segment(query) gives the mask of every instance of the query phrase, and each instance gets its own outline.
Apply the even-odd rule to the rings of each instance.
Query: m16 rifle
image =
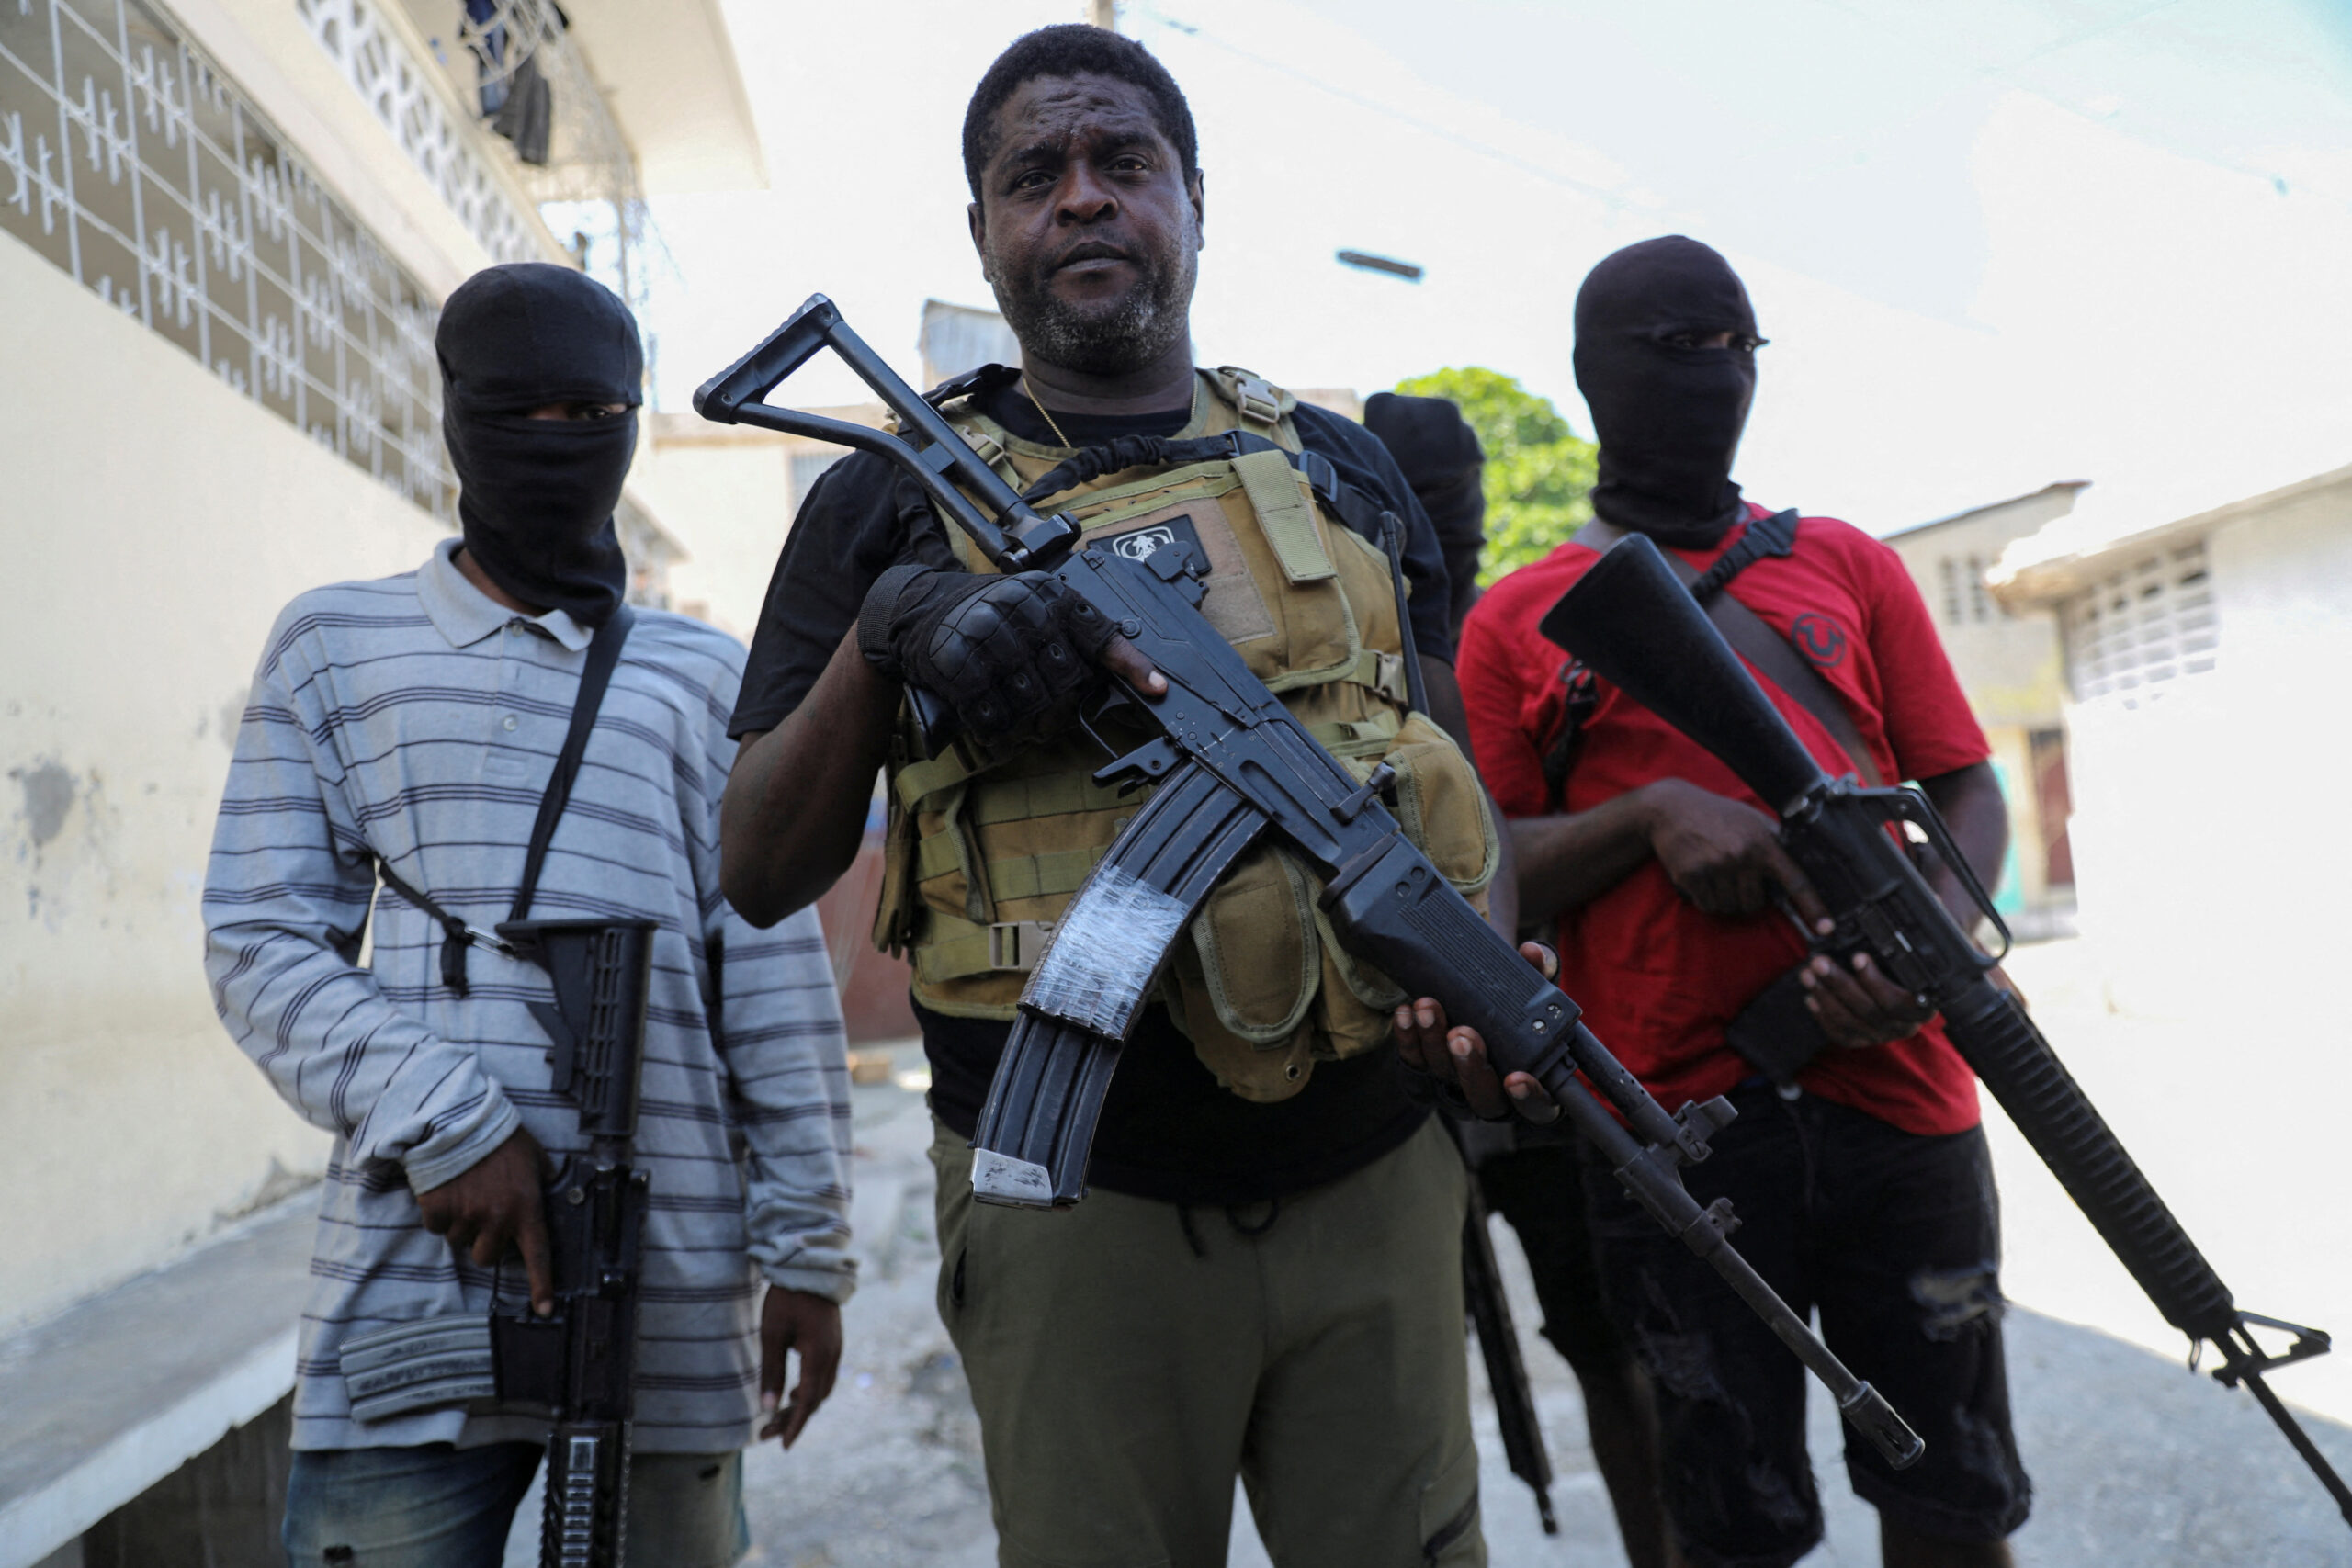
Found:
[[[2189,1337],[2193,1355],[2210,1343],[2222,1358],[2212,1376],[2226,1385],[2245,1384],[2352,1523],[2352,1493],[2267,1385],[2265,1372],[2327,1351],[2327,1334],[2243,1311],[2013,996],[1989,976],[2000,955],[1984,953],[1928,884],[1897,834],[1915,827],[1959,877],[2007,946],[2007,931],[1929,801],[1915,788],[1866,789],[1824,772],[1650,540],[1634,535],[1613,546],[1544,615],[1542,633],[1723,761],[1781,818],[1780,842],[1826,905],[1836,929],[1816,945],[1843,960],[1865,953],[1892,982],[1923,997],[1941,1012],[1947,1036],[2168,1322]],[[2273,1354],[2255,1339],[2255,1326],[2291,1336],[2290,1348]]]
[[[550,1038],[551,1087],[575,1102],[586,1149],[560,1159],[545,1190],[557,1308],[549,1317],[536,1316],[529,1303],[493,1303],[491,1316],[422,1320],[351,1337],[342,1348],[342,1369],[356,1420],[366,1421],[458,1403],[550,1417],[539,1554],[540,1568],[623,1568],[637,1335],[649,1178],[632,1162],[655,920],[519,919],[499,923],[495,937],[508,952],[543,965],[554,982],[554,999],[527,1004]]]
[[[1727,1242],[1736,1222],[1725,1202],[1702,1209],[1679,1181],[1679,1166],[1705,1157],[1708,1136],[1733,1114],[1721,1099],[1669,1115],[1585,1028],[1570,998],[1539,976],[1412,843],[1382,802],[1386,768],[1361,782],[1322,747],[1200,614],[1206,563],[1179,542],[1139,560],[1088,545],[1069,515],[1042,516],[993,471],[934,408],[890,371],[820,294],[694,396],[703,417],[814,437],[876,454],[899,468],[1000,571],[1046,571],[1115,625],[1168,683],[1153,697],[1114,682],[1089,720],[1097,736],[1116,719],[1149,737],[1100,768],[1096,781],[1157,787],[1076,895],[1028,982],[975,1136],[974,1192],[982,1201],[1047,1208],[1080,1200],[1096,1119],[1119,1053],[1182,931],[1223,873],[1263,833],[1272,832],[1325,883],[1321,908],[1341,943],[1412,994],[1437,998],[1453,1022],[1477,1029],[1498,1070],[1532,1074],[1658,1222],[1710,1263],[1829,1389],[1845,1416],[1897,1467],[1917,1459],[1921,1441],[1870,1385],[1851,1374]],[[762,400],[794,369],[830,347],[895,413],[902,436],[773,405]]]

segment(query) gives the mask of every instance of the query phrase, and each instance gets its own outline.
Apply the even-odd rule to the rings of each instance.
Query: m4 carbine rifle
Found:
[[[1565,593],[1540,624],[1543,634],[1723,761],[1781,818],[1780,842],[1827,906],[1836,929],[1817,945],[1842,959],[1866,953],[1891,982],[1924,997],[1941,1012],[1948,1037],[2168,1322],[2189,1337],[2193,1352],[2211,1343],[2222,1357],[2215,1379],[2246,1385],[2352,1522],[2352,1494],[2265,1382],[2266,1371],[2328,1350],[2326,1333],[2243,1312],[2018,1003],[1988,977],[1998,955],[1984,955],[1929,886],[1896,833],[1915,826],[1962,880],[2007,942],[2007,931],[1933,807],[1917,789],[1866,789],[1826,774],[1650,540],[1635,535],[1617,543]],[[2293,1344],[2274,1355],[2255,1339],[2254,1325],[2290,1334]]]
[[[370,1420],[458,1402],[549,1416],[540,1551],[540,1568],[623,1568],[635,1359],[649,1179],[632,1164],[655,920],[639,919],[510,919],[495,928],[504,950],[544,966],[554,984],[554,1000],[526,1004],[550,1036],[551,1087],[575,1102],[586,1149],[560,1159],[545,1190],[557,1309],[541,1319],[527,1302],[494,1304],[490,1317],[440,1318],[396,1325],[346,1340],[341,1364],[356,1420]]]
[[[1114,685],[1107,701],[1149,739],[1107,762],[1095,778],[1158,786],[1075,897],[1028,982],[975,1138],[974,1193],[987,1201],[1043,1208],[1080,1199],[1096,1117],[1117,1056],[1177,937],[1222,874],[1261,833],[1272,831],[1327,884],[1321,905],[1340,942],[1413,994],[1438,998],[1453,1022],[1479,1030],[1497,1069],[1533,1075],[1659,1223],[1709,1261],[1830,1390],[1845,1416],[1897,1466],[1917,1459],[1920,1440],[1875,1391],[1841,1364],[1725,1240],[1736,1223],[1726,1203],[1702,1209],[1680,1184],[1679,1166],[1705,1156],[1707,1136],[1731,1115],[1720,1099],[1669,1116],[1578,1021],[1576,1004],[1534,972],[1425,858],[1382,804],[1385,767],[1361,782],[1322,747],[1199,613],[1205,564],[1177,544],[1139,561],[1086,544],[1074,518],[1041,515],[987,466],[941,414],[888,369],[819,294],[742,358],[698,389],[694,406],[707,419],[797,434],[876,454],[899,467],[1000,571],[1046,570],[1118,626],[1169,683],[1159,697]],[[793,369],[831,347],[896,415],[905,438],[763,401]]]

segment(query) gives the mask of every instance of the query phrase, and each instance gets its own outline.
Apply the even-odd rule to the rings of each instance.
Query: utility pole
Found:
[[[1092,25],[1106,30],[1116,31],[1116,0],[1085,0],[1086,20]]]

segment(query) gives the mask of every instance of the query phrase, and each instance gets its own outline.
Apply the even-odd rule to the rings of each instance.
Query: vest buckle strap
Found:
[[[1281,406],[1273,386],[1261,378],[1244,373],[1235,373],[1232,383],[1237,409],[1244,418],[1253,423],[1270,426],[1279,425],[1281,417]]]
[[[1054,921],[1023,920],[993,922],[988,928],[988,967],[992,971],[1030,972],[1035,968],[1054,929]]]

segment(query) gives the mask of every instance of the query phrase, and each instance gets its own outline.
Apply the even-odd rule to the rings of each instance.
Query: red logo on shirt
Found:
[[[1800,650],[1818,667],[1830,668],[1841,663],[1846,654],[1846,636],[1835,621],[1817,614],[1806,614],[1797,618],[1792,625],[1792,636]]]

